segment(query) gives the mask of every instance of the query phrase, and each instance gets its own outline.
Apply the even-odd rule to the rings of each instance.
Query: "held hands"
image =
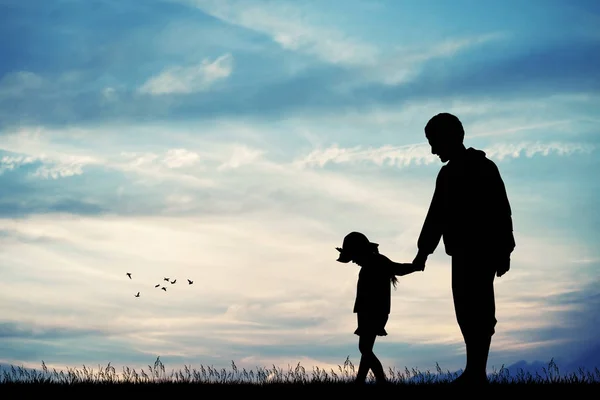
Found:
[[[412,266],[413,272],[420,272],[424,271],[424,265],[420,265],[412,263],[410,265]]]
[[[423,253],[418,253],[412,263],[415,268],[415,271],[424,271],[427,258],[427,255],[421,254]]]

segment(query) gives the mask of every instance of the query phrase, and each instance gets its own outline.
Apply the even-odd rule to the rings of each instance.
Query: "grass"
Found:
[[[141,390],[150,389],[150,393],[159,394],[164,388],[169,390],[193,387],[197,390],[216,390],[222,392],[233,389],[242,389],[247,392],[256,389],[262,390],[279,389],[294,393],[298,390],[310,389],[343,391],[349,388],[354,394],[359,389],[352,384],[356,371],[349,358],[336,370],[332,369],[328,371],[314,366],[312,371],[308,371],[299,363],[294,367],[288,366],[287,370],[274,366],[270,368],[259,367],[255,370],[239,369],[232,360],[230,370],[201,365],[199,371],[184,365],[184,370],[167,372],[159,356],[153,365],[139,371],[125,367],[120,375],[110,363],[104,368],[98,366],[98,370],[89,369],[84,365],[82,370],[69,368],[65,371],[49,370],[43,361],[41,371],[12,366],[10,371],[4,371],[0,380],[0,388],[18,387],[20,392],[24,388],[35,388],[40,391],[40,385],[46,390],[56,388],[72,390],[78,388],[93,391],[110,388],[120,391],[130,390],[138,394]],[[545,389],[554,390],[557,386],[584,387],[600,384],[600,370],[596,367],[593,372],[580,369],[577,373],[561,374],[557,365],[551,360],[547,367],[542,369],[542,373],[532,374],[521,370],[514,376],[510,376],[507,369],[503,366],[489,375],[491,393],[498,393],[507,390],[517,389],[521,391],[535,388],[536,394]],[[366,385],[362,390],[386,390],[409,389],[422,391],[434,389],[451,390],[449,384],[459,373],[445,372],[437,364],[436,372],[389,368],[387,374],[391,386],[379,387],[375,385]],[[367,382],[374,383],[374,376],[370,374]]]

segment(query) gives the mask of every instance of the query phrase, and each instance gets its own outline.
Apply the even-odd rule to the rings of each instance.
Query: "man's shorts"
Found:
[[[471,335],[494,335],[497,321],[495,317],[495,300],[493,283],[496,271],[486,264],[485,256],[452,256],[452,289],[455,311],[458,324],[464,336]]]

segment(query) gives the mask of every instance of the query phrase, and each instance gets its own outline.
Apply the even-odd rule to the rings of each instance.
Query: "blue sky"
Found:
[[[422,130],[429,118],[440,112],[454,112],[464,123],[467,145],[485,150],[502,172],[512,206],[517,246],[509,273],[496,281],[498,325],[488,365],[490,369],[524,360],[576,362],[585,354],[600,365],[599,290],[599,202],[600,6],[594,1],[343,1],[58,0],[39,2],[0,0],[0,258],[4,278],[0,284],[0,363],[40,367],[42,360],[54,367],[108,364],[143,368],[160,356],[168,368],[205,365],[254,367],[275,365],[334,366],[359,359],[353,305],[358,269],[334,262],[343,236],[354,229],[366,233],[394,261],[411,262],[416,252],[416,242],[441,164],[430,152]],[[374,348],[386,367],[461,369],[464,349],[451,304],[450,259],[439,246],[424,272],[403,277],[393,295],[388,337],[379,339]],[[166,292],[154,288],[165,276],[178,279]]]

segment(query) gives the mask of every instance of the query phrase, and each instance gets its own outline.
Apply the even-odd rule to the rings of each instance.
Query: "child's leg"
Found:
[[[359,339],[359,350],[361,353],[361,357],[357,374],[356,378],[356,382],[361,383],[365,381],[369,371],[374,365],[374,360],[380,362],[376,358],[373,352],[373,348],[376,337],[376,334],[362,334]],[[375,370],[378,367],[375,365],[375,368],[373,371],[376,376],[378,371]],[[381,363],[378,364],[381,366]]]
[[[372,354],[372,360],[370,364],[372,370],[377,382],[380,383],[384,383],[386,382],[386,378],[382,364],[379,359],[374,355],[376,354]]]

